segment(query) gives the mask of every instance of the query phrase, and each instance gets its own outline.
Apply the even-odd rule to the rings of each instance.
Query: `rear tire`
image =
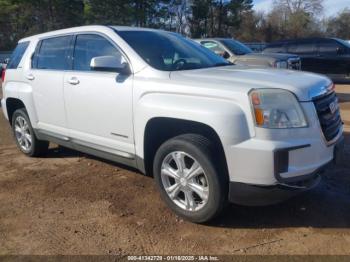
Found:
[[[12,116],[12,129],[15,140],[18,147],[24,154],[28,156],[33,157],[41,156],[47,153],[49,145],[49,142],[47,141],[38,140],[35,134],[26,110],[22,108],[15,111]]]
[[[156,153],[154,160],[153,170],[154,176],[162,198],[173,211],[178,215],[192,222],[199,223],[207,222],[220,214],[227,201],[228,184],[228,180],[221,161],[218,161],[212,143],[205,137],[195,134],[186,134],[171,139],[162,144]]]

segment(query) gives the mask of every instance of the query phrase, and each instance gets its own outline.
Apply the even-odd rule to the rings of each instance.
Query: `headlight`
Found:
[[[304,114],[299,103],[294,95],[290,92],[285,90],[279,89],[259,89],[253,90],[250,94],[250,98],[253,110],[255,121],[257,127],[268,128],[298,128],[307,126],[307,122],[305,118]]]
[[[287,69],[288,67],[288,63],[285,61],[277,61],[279,62],[275,62],[275,67],[278,68]]]

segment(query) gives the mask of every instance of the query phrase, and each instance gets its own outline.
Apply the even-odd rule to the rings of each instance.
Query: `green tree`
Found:
[[[117,25],[130,25],[133,21],[133,11],[131,1],[125,0],[89,0],[85,2],[85,14],[86,22],[90,24],[96,24]]]
[[[327,24],[327,29],[326,31],[328,36],[333,37],[338,37],[338,38],[350,40],[350,9],[346,8],[348,9],[345,9],[337,15],[337,16],[330,19],[329,20]]]
[[[193,0],[193,2],[191,8],[191,12],[192,14],[190,20],[190,29],[192,37],[196,37],[211,36],[213,32],[213,25],[214,20],[213,9],[213,1],[211,0]],[[209,30],[209,21],[211,21],[211,28],[212,30]]]
[[[13,5],[10,0],[0,0],[0,50],[11,50],[13,47],[13,42],[15,41],[15,37],[13,31],[15,29],[15,25],[13,24],[14,20],[14,14],[17,10],[17,6]]]
[[[12,0],[11,2],[15,5],[17,5],[20,18],[21,21],[28,23],[28,27],[32,29],[32,31],[37,32],[41,32],[74,26],[82,24],[84,20],[83,21],[84,4],[83,0]]]
[[[31,35],[48,31],[80,25],[84,22],[84,4],[83,0],[0,0],[0,32],[2,32],[0,49],[13,48],[18,40],[24,36]]]
[[[232,0],[228,2],[227,6],[227,10],[223,17],[224,29],[222,32],[223,36],[228,36],[226,35],[235,36],[241,34],[242,30],[242,26],[247,25],[247,23],[245,20],[253,19],[254,17],[252,7],[253,9],[253,0]],[[243,30],[247,30],[252,28],[247,27]]]
[[[216,0],[198,1],[194,0],[192,6],[191,31],[193,35],[197,37],[206,36],[214,37],[215,36],[223,36],[221,37],[233,36],[239,29],[242,23],[244,17],[247,13],[252,12],[253,2],[252,0]]]

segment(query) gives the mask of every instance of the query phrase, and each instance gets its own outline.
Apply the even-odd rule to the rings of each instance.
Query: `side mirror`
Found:
[[[11,58],[6,58],[3,63],[6,65],[9,63],[10,59]]]
[[[229,53],[226,51],[225,51],[223,55],[223,58],[227,59],[231,57]]]
[[[226,51],[215,51],[216,54],[226,59],[230,58],[230,54]]]
[[[91,61],[90,66],[93,71],[116,72],[125,75],[129,75],[131,72],[130,68],[128,63],[122,61],[122,57],[119,58],[114,56],[102,56],[98,57],[95,57],[91,59]]]

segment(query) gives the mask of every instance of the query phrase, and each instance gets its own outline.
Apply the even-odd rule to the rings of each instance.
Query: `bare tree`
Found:
[[[289,14],[293,14],[297,13],[302,12],[309,14],[316,15],[321,14],[323,11],[323,0],[274,0],[274,6],[278,6],[280,9],[285,11],[289,13]]]
[[[323,12],[323,0],[274,0],[273,9],[269,15],[269,25],[274,28],[275,33],[275,37],[280,38],[296,38],[308,36],[313,36],[321,33],[321,29],[319,25],[318,20],[319,15]]]
[[[186,0],[172,0],[170,4],[169,3],[170,8],[170,12],[173,20],[173,16],[174,18],[174,22],[172,19],[171,23],[175,22],[176,28],[176,32],[183,34],[188,34],[188,17],[190,13],[190,1]]]

